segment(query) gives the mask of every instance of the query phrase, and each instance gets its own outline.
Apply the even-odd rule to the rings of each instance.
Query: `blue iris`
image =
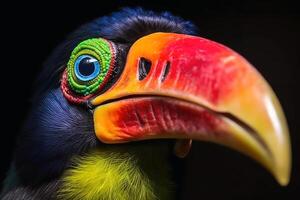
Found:
[[[101,68],[100,70],[100,65],[99,61],[95,58],[89,55],[82,55],[78,57],[75,62],[75,75],[79,80],[84,81],[89,81],[95,78],[99,75]]]

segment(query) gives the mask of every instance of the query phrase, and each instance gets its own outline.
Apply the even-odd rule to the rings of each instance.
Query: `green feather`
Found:
[[[166,143],[162,142],[148,143],[124,145],[102,145],[102,147],[94,150],[83,156],[73,158],[73,167],[66,171],[63,178],[63,185],[59,192],[59,199],[83,199],[118,200],[139,200],[172,199],[172,185],[169,181],[168,155]]]

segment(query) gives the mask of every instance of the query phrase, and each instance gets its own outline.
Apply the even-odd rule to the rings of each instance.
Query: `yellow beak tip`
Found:
[[[290,179],[290,175],[279,175],[275,176],[275,177],[278,183],[282,186],[287,186],[289,183]]]
[[[287,186],[289,184],[291,175],[290,171],[291,171],[290,165],[288,166],[284,169],[278,169],[278,170],[273,172],[273,174],[278,183],[282,186]]]

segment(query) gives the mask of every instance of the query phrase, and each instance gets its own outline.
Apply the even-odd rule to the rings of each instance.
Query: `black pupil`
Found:
[[[96,60],[92,58],[88,57],[86,57],[81,60],[79,64],[78,69],[81,75],[86,76],[90,76],[95,71],[95,67],[94,63]]]

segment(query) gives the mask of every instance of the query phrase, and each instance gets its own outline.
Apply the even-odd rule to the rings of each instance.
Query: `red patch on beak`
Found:
[[[109,103],[96,108],[97,116],[98,117],[104,116],[105,118],[95,120],[96,123],[100,122],[103,123],[108,122],[111,128],[102,131],[101,141],[110,143],[113,142],[124,142],[149,139],[166,138],[193,138],[198,137],[208,138],[223,137],[224,133],[220,129],[222,126],[222,121],[219,116],[199,106],[186,102],[170,98],[152,97],[143,97],[139,98],[132,98],[118,101],[117,103]],[[108,133],[109,130],[113,130],[113,134]]]
[[[176,89],[182,91],[186,91],[187,94],[201,94],[203,98],[204,98],[212,104],[217,104],[219,100],[229,93],[232,86],[232,82],[238,70],[233,63],[230,63],[230,59],[234,60],[236,58],[228,51],[224,51],[226,47],[203,38],[190,37],[186,38],[182,38],[179,40],[171,40],[166,48],[162,50],[160,59],[164,61],[167,60],[171,63],[171,70],[163,85],[176,85]],[[174,80],[178,80],[178,82],[174,84]],[[222,60],[222,58],[226,58],[228,60]],[[193,82],[194,86],[190,83]]]

